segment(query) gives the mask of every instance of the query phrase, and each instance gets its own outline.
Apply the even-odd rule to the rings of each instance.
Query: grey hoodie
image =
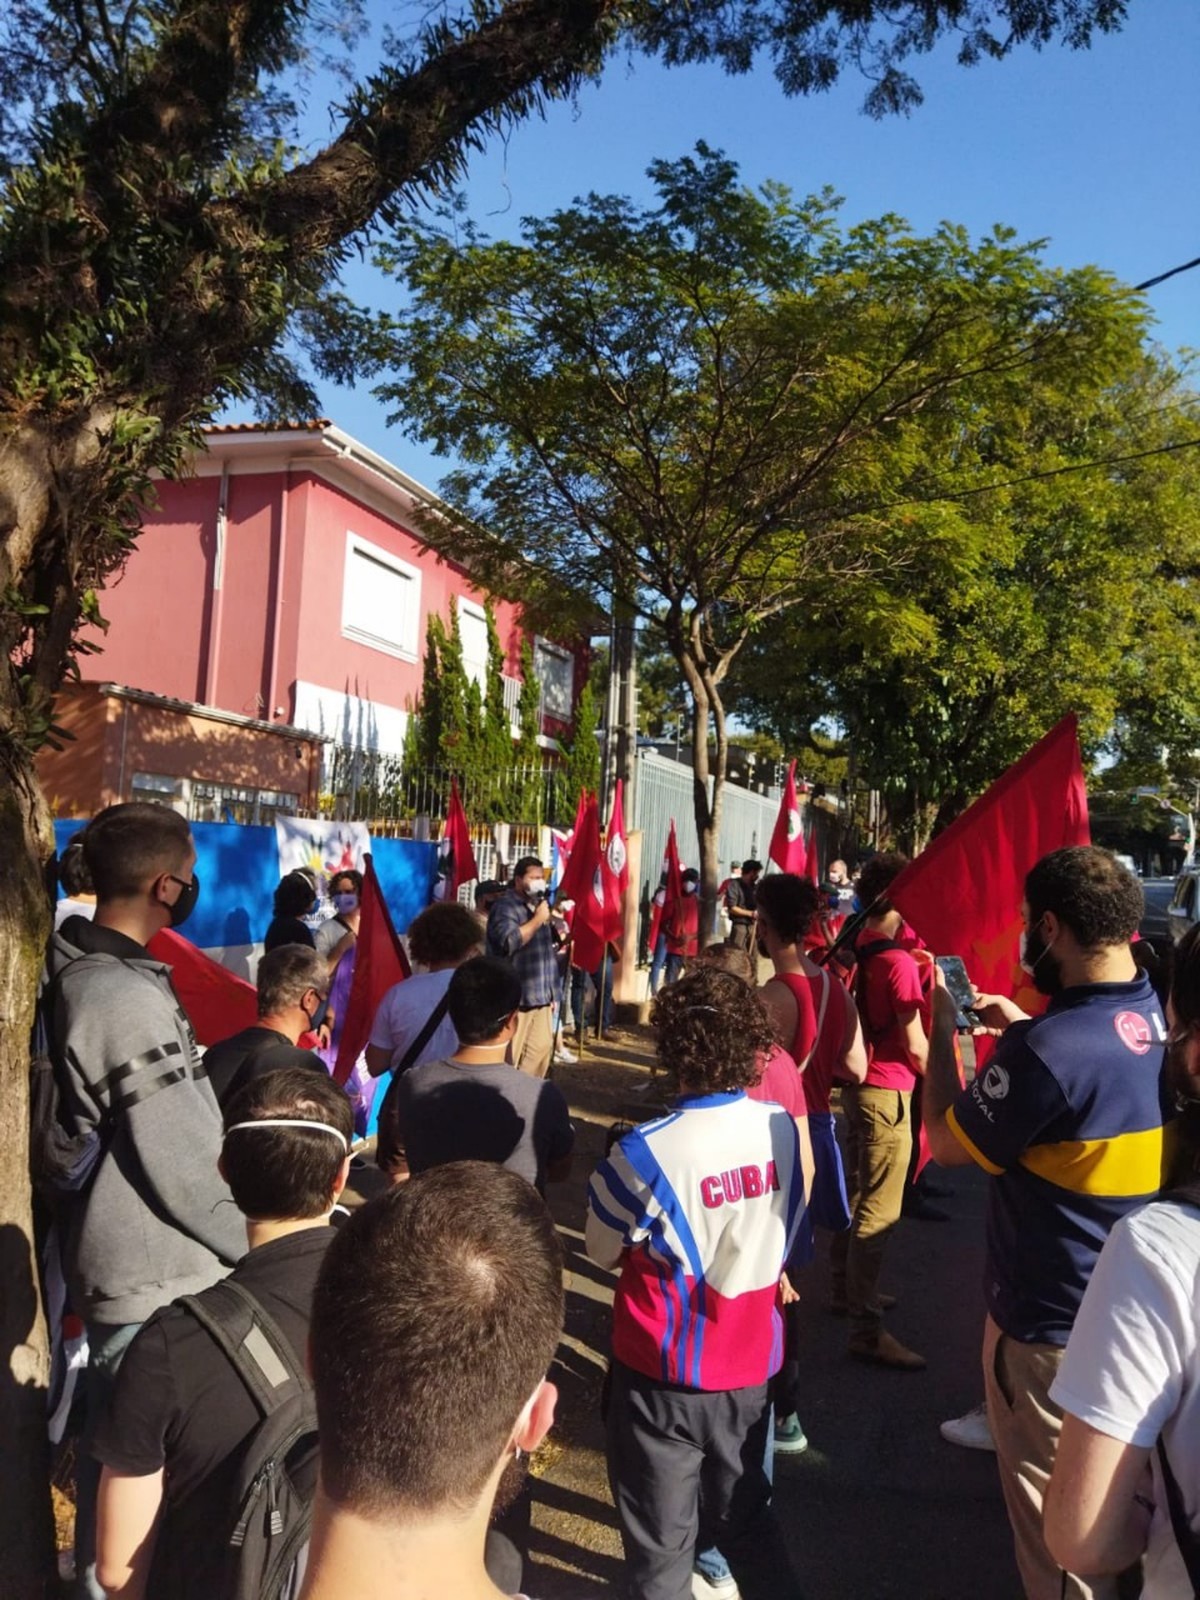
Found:
[[[66,1275],[75,1309],[90,1322],[112,1325],[139,1323],[179,1295],[198,1292],[220,1278],[246,1251],[245,1225],[216,1169],[221,1141],[221,1116],[201,1064],[192,1030],[170,983],[170,969],[125,935],[77,916],[68,918],[52,938],[46,962],[53,987],[51,1032],[55,1057],[62,1065],[67,1104],[81,1131],[99,1130],[102,1150],[91,1184],[73,1214],[66,1250]]]

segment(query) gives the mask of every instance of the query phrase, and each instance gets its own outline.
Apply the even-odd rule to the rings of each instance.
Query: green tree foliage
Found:
[[[0,662],[0,763],[8,788],[0,798],[0,938],[12,955],[1,990],[0,1091],[8,1113],[0,1130],[0,1225],[31,1236],[26,1158],[27,1040],[48,916],[40,872],[53,838],[31,755],[52,734],[54,694],[80,656],[79,624],[99,618],[98,592],[123,566],[158,474],[175,475],[205,422],[230,398],[254,396],[271,417],[313,414],[313,394],[287,352],[299,345],[322,373],[348,379],[354,308],[338,288],[338,270],[376,218],[393,219],[461,174],[467,153],[550,100],[572,95],[622,45],[673,61],[716,58],[738,71],[766,54],[788,93],[826,87],[845,63],[870,72],[872,111],[911,103],[915,94],[901,63],[955,31],[965,58],[1060,37],[1073,46],[1122,21],[1122,0],[787,0],[704,0],[686,11],[651,0],[477,0],[413,13],[376,42],[358,37],[361,0],[73,0],[10,0],[0,11]],[[0,1416],[0,1591],[17,1600],[42,1592],[52,1552],[37,1440],[45,1441],[38,1381],[10,1383]],[[347,70],[324,149],[296,150],[293,116],[326,52]],[[28,1268],[0,1296],[0,1332],[9,1350],[45,1351],[36,1287]]]
[[[1097,390],[1139,349],[1144,308],[1097,270],[1056,271],[1003,227],[976,242],[950,223],[921,238],[894,215],[841,230],[831,193],[798,199],[779,184],[746,190],[733,163],[702,145],[693,157],[650,167],[659,202],[643,209],[618,196],[595,196],[542,220],[525,220],[518,242],[490,243],[459,217],[454,236],[408,229],[384,257],[413,295],[402,337],[379,342],[398,372],[380,391],[428,442],[470,464],[442,483],[453,515],[425,525],[430,540],[465,557],[494,584],[560,604],[568,587],[604,607],[623,598],[676,666],[690,701],[694,805],[708,896],[716,890],[716,849],[728,744],[723,683],[747,645],[776,638],[790,612],[802,618],[839,601],[921,633],[920,606],[893,603],[924,572],[970,570],[995,532],[944,503],[946,487],[1002,462],[994,440],[1005,419],[1028,417],[1031,433],[1048,398]],[[1037,459],[1062,459],[1047,438]]]
[[[943,826],[1069,709],[1078,712],[1086,751],[1106,749],[1127,761],[1126,782],[1166,782],[1163,755],[1182,769],[1200,741],[1200,460],[1193,449],[1197,398],[1165,359],[1121,339],[1109,343],[1108,360],[1068,385],[1038,384],[1020,406],[995,411],[966,464],[978,475],[955,500],[956,471],[935,504],[896,506],[897,523],[914,546],[924,540],[928,518],[959,524],[965,560],[914,563],[893,575],[887,589],[864,585],[852,605],[817,607],[752,645],[740,667],[739,709],[796,747],[826,717],[841,724],[860,780],[884,791],[894,829],[912,847]]]
[[[563,771],[563,786],[568,797],[577,798],[582,790],[598,790],[600,781],[601,755],[597,736],[599,717],[596,697],[590,676],[585,682],[576,704],[572,739]]]

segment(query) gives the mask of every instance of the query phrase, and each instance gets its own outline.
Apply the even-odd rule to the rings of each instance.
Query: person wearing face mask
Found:
[[[335,1069],[344,1021],[348,1013],[357,953],[357,940],[361,914],[360,905],[363,876],[356,869],[346,869],[330,877],[328,888],[335,914],[318,926],[313,936],[316,952],[326,960],[330,976],[328,1009],[318,1025],[321,1058],[330,1072]],[[356,1070],[348,1087],[352,1097],[358,1104],[357,1130],[361,1133],[369,1116],[374,1088],[363,1062]]]
[[[274,892],[273,901],[273,917],[264,937],[264,949],[266,953],[285,944],[299,944],[315,949],[316,941],[312,931],[302,919],[313,911],[317,903],[317,893],[312,879],[305,871],[295,870],[284,875]]]
[[[976,1163],[989,1172],[983,1368],[987,1409],[1026,1600],[1116,1600],[1117,1579],[1063,1570],[1055,1554],[1074,1559],[1080,1548],[1067,1538],[1048,1546],[1043,1531],[1043,1501],[1062,1433],[1062,1409],[1053,1389],[1088,1284],[1110,1231],[1125,1216],[1159,1192],[1164,1176],[1165,1020],[1153,987],[1134,962],[1129,945],[1144,911],[1141,885],[1108,851],[1088,846],[1056,850],[1035,865],[1024,883],[1022,965],[1051,1004],[1042,1016],[1032,1019],[1006,998],[981,994],[976,1003],[986,1030],[999,1037],[994,1053],[967,1090],[959,1089],[953,1049],[956,1007],[940,983],[935,993],[923,1116],[934,1160],[948,1166]]]
[[[85,1321],[89,1345],[85,1425],[77,1477],[76,1545],[77,1595],[102,1596],[95,1575],[95,1505],[99,1471],[89,1448],[107,1409],[118,1364],[143,1321],[178,1295],[198,1292],[218,1279],[245,1252],[244,1232],[217,1167],[221,1141],[220,1113],[189,1023],[172,988],[169,967],[151,957],[145,947],[157,931],[182,925],[199,896],[195,849],[186,820],[163,806],[136,803],[108,806],[89,823],[81,848],[97,898],[94,918],[68,917],[49,943],[44,996],[50,1047],[64,1113],[91,1146],[92,1170],[71,1199],[64,1241],[64,1269],[72,1307]]]
[[[247,1085],[269,1072],[297,1067],[310,1068],[326,1076],[326,1064],[316,1052],[297,1047],[300,1036],[309,1033],[328,998],[330,981],[327,964],[318,952],[301,945],[284,945],[263,956],[257,971],[258,1018],[255,1025],[211,1046],[204,1056],[204,1068],[222,1111]]]
[[[522,991],[517,1028],[512,1043],[512,1063],[521,1070],[539,1078],[547,1076],[553,1052],[552,1010],[559,984],[558,939],[547,898],[544,865],[535,855],[517,860],[510,887],[494,902],[487,921],[487,953],[512,963],[521,981]]]
[[[669,902],[664,909],[663,926],[667,944],[665,983],[672,984],[680,977],[687,963],[695,959],[699,951],[699,875],[695,868],[688,868],[681,875],[682,898]]]

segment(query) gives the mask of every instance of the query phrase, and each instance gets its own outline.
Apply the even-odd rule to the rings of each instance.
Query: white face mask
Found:
[[[685,895],[693,895],[697,893],[698,887],[699,886],[694,883],[689,882],[683,886]]]
[[[544,894],[546,886],[544,878],[526,878],[525,883],[524,892],[527,898],[532,898],[536,896]]]

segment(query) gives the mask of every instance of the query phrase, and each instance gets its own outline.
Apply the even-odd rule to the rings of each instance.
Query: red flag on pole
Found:
[[[147,948],[153,958],[171,967],[172,984],[200,1045],[206,1048],[254,1025],[257,1020],[257,995],[255,987],[214,960],[179,933],[169,929],[161,929],[149,942]]]
[[[807,856],[802,827],[795,778],[796,760],[790,763],[778,815],[769,847],[768,858],[784,872],[804,875]]]
[[[674,820],[670,822],[668,839],[663,861],[662,872],[666,879],[663,902],[654,904],[652,908],[649,937],[649,948],[652,957],[655,949],[665,913],[671,903],[682,898],[681,870],[678,854]]]
[[[1019,968],[1018,952],[1024,877],[1040,858],[1055,849],[1091,843],[1086,793],[1075,715],[1068,715],[1003,775],[893,882],[889,896],[933,952],[961,956],[972,979],[980,991],[1012,995],[1025,1010],[1039,1011],[1045,1003]]]
[[[619,946],[622,940],[624,928],[624,904],[629,882],[629,871],[623,807],[623,781],[618,779],[615,786],[604,855],[604,871],[606,914],[606,936],[609,942]]]
[[[598,804],[595,795],[589,795],[574,840],[568,863],[559,886],[559,899],[573,901],[575,906],[572,924],[573,965],[587,972],[595,972],[603,958],[607,934],[607,914]]]
[[[452,779],[451,795],[438,849],[437,875],[433,890],[434,902],[455,900],[461,886],[478,878],[478,870],[471,843],[467,821],[458,792],[456,780]]]
[[[368,1041],[376,1012],[385,993],[396,983],[410,976],[411,968],[394,927],[369,855],[365,858],[354,972],[333,1075],[337,1083],[344,1084]]]
[[[558,840],[558,891],[561,892],[561,881],[566,872],[574,844],[580,834],[590,793],[584,789],[580,795],[574,820],[570,832]]]

